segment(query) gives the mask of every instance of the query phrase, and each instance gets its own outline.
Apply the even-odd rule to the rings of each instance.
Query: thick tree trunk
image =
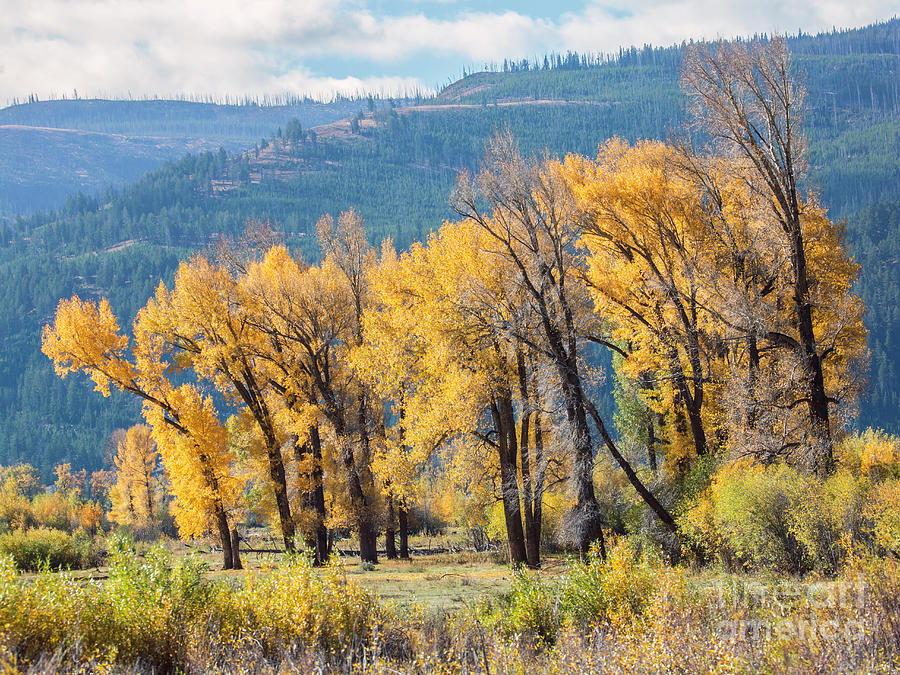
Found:
[[[214,506],[215,518],[223,553],[223,569],[233,569],[234,564],[232,547],[231,534],[226,514],[220,502],[217,501]]]
[[[387,522],[385,533],[386,551],[386,555],[388,559],[396,559],[398,556],[396,546],[396,533],[394,527],[395,517],[393,495],[388,495]]]
[[[302,501],[305,507],[316,513],[314,528],[303,533],[309,550],[313,553],[313,561],[316,566],[320,565],[327,559],[327,535],[324,524],[326,515],[322,482],[321,455],[321,442],[318,431],[318,427],[312,426],[309,430],[309,440],[301,445],[296,437],[293,444],[295,461],[300,465],[307,461],[308,456],[312,461],[312,465],[306,481],[306,488],[302,494]]]
[[[748,405],[746,422],[749,429],[755,429],[757,418],[756,401],[756,393],[757,383],[760,365],[760,357],[756,335],[750,335],[747,343],[749,360],[748,371]]]
[[[360,556],[362,562],[378,563],[377,546],[377,532],[371,519],[366,519],[359,522]]]
[[[542,503],[546,479],[546,467],[543,456],[543,438],[540,411],[535,409],[534,416],[534,465],[535,469],[533,509],[533,522],[534,532],[531,536],[538,544],[539,549],[542,530]]]
[[[201,452],[198,457],[202,474],[207,486],[213,497],[213,515],[218,531],[223,553],[223,569],[233,569],[233,558],[230,529],[225,509],[221,499],[218,481],[207,457]]]
[[[314,464],[311,476],[314,509],[316,513],[315,546],[315,559],[317,564],[324,564],[329,555],[328,533],[325,523],[327,516],[324,494],[321,440],[318,425],[310,428],[310,439]]]
[[[273,436],[267,439],[267,457],[269,468],[269,475],[273,487],[285,549],[290,552],[294,551],[295,528],[288,497],[285,471],[280,450]]]
[[[377,563],[377,533],[372,522],[372,518],[356,465],[352,443],[345,438],[345,447],[343,453],[343,464],[347,474],[350,505],[354,513],[360,542],[360,555],[363,562]]]
[[[587,420],[586,399],[582,386],[578,367],[577,344],[570,314],[566,312],[567,322],[566,346],[563,341],[563,335],[551,323],[547,309],[542,307],[542,320],[558,376],[566,413],[566,420],[572,434],[573,456],[572,478],[576,500],[575,506],[568,514],[568,528],[576,546],[582,555],[587,553],[592,543],[598,541],[603,549],[602,520],[601,511],[595,495],[593,480],[594,457],[590,432]]]
[[[540,507],[536,507],[535,500],[536,496],[534,488],[530,452],[530,424],[532,413],[532,406],[527,384],[528,376],[523,353],[519,350],[517,354],[517,364],[519,391],[521,401],[520,424],[519,453],[521,457],[522,487],[524,510],[524,529],[527,567],[534,569],[540,568],[540,526],[535,517],[535,513],[540,511]]]
[[[671,359],[673,374],[679,394],[679,399],[687,417],[698,458],[704,456],[709,452],[701,415],[702,396],[696,396],[691,391],[677,355],[673,351]]]
[[[405,506],[401,504],[398,509],[398,516],[399,538],[400,542],[399,551],[399,557],[402,559],[409,559],[410,557],[408,543],[408,515]]]
[[[818,463],[815,467],[816,473],[822,478],[826,477],[834,470],[833,447],[829,415],[829,401],[825,388],[821,357],[818,352],[815,338],[811,303],[809,295],[808,277],[802,232],[798,215],[791,229],[791,258],[794,275],[794,298],[796,309],[801,356],[806,373],[808,384],[808,408],[813,435],[820,443]]]
[[[264,438],[270,479],[274,493],[276,505],[279,515],[280,525],[286,551],[294,551],[295,524],[291,513],[284,465],[271,416],[266,402],[262,395],[260,387],[245,360],[239,375],[232,371],[229,364],[223,362],[222,371],[227,373],[242,399],[252,414]]]
[[[600,508],[595,495],[593,480],[594,457],[590,434],[587,423],[585,406],[586,402],[574,364],[566,364],[563,376],[567,385],[564,390],[568,390],[567,418],[573,432],[574,456],[573,478],[575,483],[576,504],[570,516],[578,550],[583,555],[587,553],[592,543],[598,541],[603,549],[602,518]]]
[[[364,483],[371,488],[372,478],[368,471],[369,444],[367,398],[364,392],[359,396],[358,407],[358,429],[360,444],[361,466],[356,469],[356,477],[359,484],[358,492],[362,499],[357,502],[361,507],[357,511],[358,516],[361,560],[366,562],[377,563],[377,538],[378,534],[373,521],[373,515],[365,497]]]
[[[231,530],[231,543],[232,553],[233,569],[238,570],[242,569],[242,565],[240,557],[240,545],[239,547],[240,537],[237,528]]]
[[[362,485],[361,477],[356,462],[353,445],[343,415],[334,404],[326,407],[326,411],[329,415],[334,428],[335,435],[343,447],[341,455],[341,461],[348,480],[348,494],[351,508],[356,521],[360,544],[360,555],[363,562],[377,563],[377,533],[372,520],[372,515]],[[365,433],[361,431],[361,438],[366,440]]]
[[[516,443],[514,418],[511,399],[508,393],[496,398],[491,407],[492,414],[497,432],[499,460],[500,468],[502,501],[506,526],[511,564],[524,564],[527,560],[522,522],[516,461]]]

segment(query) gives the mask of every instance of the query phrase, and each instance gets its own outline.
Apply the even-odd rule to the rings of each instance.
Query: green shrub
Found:
[[[50,569],[81,569],[96,565],[98,556],[92,550],[90,540],[84,537],[75,537],[59,530],[41,528],[29,530],[16,530],[0,535],[0,555],[9,555],[13,560],[17,568],[22,570],[35,571],[46,567]]]
[[[141,559],[119,543],[113,541],[108,580],[84,582],[66,573],[42,572],[33,578],[18,577],[11,557],[0,557],[0,638],[8,651],[19,663],[31,664],[43,659],[64,655],[72,670],[98,671],[102,665],[114,662],[131,665],[141,663],[143,669],[159,672],[172,672],[185,663],[196,632],[213,596],[212,585],[203,578],[204,565],[191,556],[176,560],[160,547]]]
[[[630,542],[623,540],[613,546],[606,560],[602,560],[596,547],[583,561],[572,560],[566,574],[555,585],[543,581],[538,573],[521,570],[514,574],[509,592],[498,606],[488,605],[483,613],[483,620],[489,628],[499,628],[505,636],[519,635],[528,638],[532,644],[541,647],[554,643],[565,625],[581,629],[593,626],[620,627],[629,626],[642,621],[668,573],[659,562],[639,553]]]
[[[767,467],[745,461],[737,461],[721,467],[713,477],[712,484],[680,518],[681,529],[692,542],[711,555],[720,557],[728,566],[737,566],[749,569],[772,569],[790,572],[801,572],[807,567],[809,560],[797,535],[794,518],[804,499],[817,488],[812,480],[783,463]]]
[[[525,634],[538,645],[551,643],[555,641],[559,625],[558,603],[553,587],[543,582],[537,573],[519,570],[513,575],[507,607],[502,608],[502,626],[507,634]]]
[[[595,549],[585,561],[573,563],[562,583],[561,596],[561,613],[572,623],[579,626],[602,624],[623,625],[640,619],[657,590],[660,579],[664,572],[661,564],[636,551],[628,541],[622,540],[612,547],[606,560],[602,560]]]

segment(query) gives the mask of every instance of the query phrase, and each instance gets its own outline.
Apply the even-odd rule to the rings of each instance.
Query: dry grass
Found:
[[[488,554],[454,553],[418,557],[410,561],[384,561],[367,571],[353,558],[321,570],[262,556],[241,572],[202,572],[195,562],[184,569],[181,556],[154,552],[119,560],[128,574],[112,567],[108,581],[87,583],[67,574],[17,575],[7,566],[0,594],[0,665],[10,665],[9,671],[153,672],[492,673],[648,673],[695,672],[738,673],[900,672],[900,565],[879,559],[857,560],[836,579],[733,575],[668,567],[623,543],[614,547],[607,563],[596,558],[580,563],[552,557],[541,572],[513,572]],[[172,652],[164,659],[157,654],[159,646]]]

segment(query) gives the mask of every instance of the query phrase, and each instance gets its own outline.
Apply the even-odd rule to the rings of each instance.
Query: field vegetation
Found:
[[[411,563],[391,563],[383,573],[362,572],[356,565],[335,561],[315,569],[307,556],[298,556],[242,573],[212,574],[197,555],[176,556],[157,546],[137,556],[125,538],[109,541],[109,557],[102,580],[46,571],[24,577],[3,557],[0,591],[0,655],[8,672],[316,672],[403,673],[446,672],[652,673],[659,672],[893,672],[899,666],[900,571],[895,561],[855,556],[837,576],[826,578],[739,575],[674,567],[623,539],[612,545],[604,561],[595,550],[581,560],[570,556],[555,573],[519,570],[482,562],[462,564],[448,554]],[[431,603],[430,597],[452,598],[458,591],[445,586],[439,571],[450,566],[464,575],[458,594],[489,579],[494,588],[451,603]],[[390,597],[396,584],[406,582],[423,592],[426,600]]]

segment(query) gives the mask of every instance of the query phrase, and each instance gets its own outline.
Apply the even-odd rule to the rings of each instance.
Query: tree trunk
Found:
[[[540,409],[534,411],[534,463],[536,474],[534,482],[533,519],[534,532],[531,537],[537,542],[539,550],[542,527],[542,503],[546,478],[546,466],[543,456],[543,441]]]
[[[398,509],[398,516],[399,538],[400,542],[399,551],[399,557],[402,559],[409,559],[410,557],[408,543],[408,515],[405,507],[402,503]]]
[[[393,496],[388,494],[388,507],[387,520],[388,522],[385,533],[386,549],[386,555],[388,559],[396,559],[398,556],[396,546],[396,533],[394,527],[395,516],[394,511],[394,503]]]
[[[327,557],[327,541],[324,524],[325,516],[324,494],[322,484],[321,453],[321,442],[317,427],[313,426],[309,430],[309,439],[307,443],[300,444],[295,436],[293,444],[295,461],[300,465],[305,462],[309,455],[312,460],[312,465],[306,481],[307,488],[302,494],[302,501],[305,507],[314,511],[316,515],[315,522],[313,529],[305,532],[304,537],[309,550],[313,553],[313,563],[317,566],[322,564]]]
[[[499,395],[491,405],[491,409],[497,434],[501,482],[502,500],[509,547],[510,561],[513,565],[526,563],[527,559],[525,548],[519,494],[516,461],[516,444],[514,419],[511,398],[507,393]]]
[[[225,511],[218,499],[214,505],[215,518],[218,530],[223,553],[223,569],[233,569],[233,554],[230,529]]]
[[[748,355],[749,359],[748,372],[748,396],[747,425],[749,429],[755,429],[757,418],[756,401],[756,393],[757,383],[760,365],[760,357],[757,340],[756,336],[751,334],[748,339]]]
[[[238,570],[242,569],[242,565],[240,557],[240,545],[239,547],[240,537],[237,528],[234,528],[231,532],[231,543],[232,553],[233,569]]]
[[[198,457],[202,475],[213,497],[213,514],[219,534],[220,542],[223,552],[223,569],[233,569],[233,555],[231,545],[231,536],[226,512],[222,502],[217,479],[207,457],[201,452]]]
[[[361,561],[377,563],[377,550],[376,533],[359,474],[357,470],[352,445],[348,439],[344,439],[346,445],[343,455],[343,462],[348,478],[348,488],[351,508],[353,509],[359,536]]]
[[[654,477],[658,475],[658,468],[655,442],[656,442],[654,421],[655,413],[649,407],[647,410],[647,443],[648,459],[649,465]]]
[[[535,520],[535,494],[529,447],[530,422],[532,414],[532,406],[527,384],[528,379],[524,356],[521,350],[517,350],[517,365],[519,389],[521,403],[519,453],[521,457],[522,487],[524,510],[524,530],[527,566],[533,569],[540,568],[540,526]]]
[[[642,482],[627,460],[620,453],[608,433],[598,412],[593,404],[589,402],[589,408],[595,424],[609,451],[625,473],[632,485],[645,502],[654,512],[669,530],[677,534],[677,528],[673,517]]]
[[[687,379],[682,369],[676,352],[672,352],[671,359],[673,374],[679,394],[679,399],[687,417],[698,458],[704,456],[708,453],[708,447],[702,420],[700,408],[702,401],[702,397],[695,397],[688,386]]]
[[[360,556],[362,562],[378,563],[377,548],[377,533],[371,519],[367,518],[359,522]]]
[[[833,447],[829,416],[829,401],[825,388],[821,357],[818,352],[815,337],[808,283],[808,275],[799,212],[795,222],[791,223],[791,258],[794,275],[794,297],[797,314],[798,329],[801,354],[808,382],[808,407],[813,435],[818,441],[820,445],[818,462],[814,469],[821,479],[826,477],[834,470]]]
[[[331,420],[334,426],[335,435],[339,441],[344,446],[342,450],[342,463],[347,475],[350,506],[357,524],[357,528],[360,542],[360,555],[363,562],[377,563],[377,535],[362,484],[360,473],[356,465],[352,440],[347,432],[347,428],[343,415],[333,406],[331,412]],[[361,431],[360,437],[365,440],[365,433]]]
[[[314,464],[311,477],[312,481],[313,505],[316,513],[315,560],[317,564],[324,564],[329,555],[328,533],[325,523],[327,516],[324,495],[322,460],[321,440],[318,425],[310,428],[310,438]]]
[[[152,495],[152,474],[148,471],[145,465],[145,481],[147,493],[147,514],[148,524],[153,523],[154,517]]]
[[[295,524],[290,509],[284,465],[268,406],[261,394],[260,387],[245,360],[239,376],[231,370],[227,364],[223,364],[222,371],[227,373],[242,399],[252,414],[265,441],[269,477],[273,488],[285,549],[290,552],[294,551]]]
[[[287,492],[285,472],[280,450],[275,443],[274,436],[267,440],[267,455],[270,478],[273,486],[285,548],[289,553],[294,551],[295,528]]]
[[[558,364],[564,385],[563,391],[567,402],[566,408],[567,418],[573,434],[574,455],[573,478],[575,484],[576,504],[570,515],[570,526],[573,530],[576,546],[582,555],[586,554],[593,542],[598,541],[603,549],[602,518],[600,508],[594,492],[593,475],[594,458],[589,429],[587,423],[584,395],[575,364]]]
[[[356,511],[358,516],[361,560],[366,562],[377,563],[377,538],[378,534],[373,521],[373,515],[365,497],[363,482],[370,486],[372,482],[371,476],[368,472],[369,445],[367,399],[365,392],[360,394],[358,405],[358,429],[360,444],[361,466],[356,469],[355,473],[358,484],[358,494],[362,498],[356,502],[361,507]]]

